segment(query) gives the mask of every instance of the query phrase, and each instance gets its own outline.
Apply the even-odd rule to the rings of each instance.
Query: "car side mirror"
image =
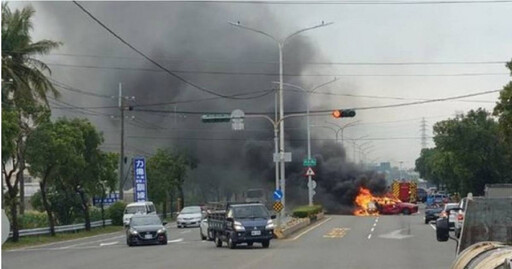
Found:
[[[167,221],[163,221],[162,224],[165,226],[168,222]]]
[[[271,215],[270,218],[272,219],[276,219],[276,215]]]
[[[449,237],[449,222],[448,218],[438,218],[436,222],[436,235],[437,241],[442,242],[448,241]]]

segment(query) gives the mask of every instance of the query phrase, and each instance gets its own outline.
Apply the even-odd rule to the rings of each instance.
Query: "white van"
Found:
[[[129,225],[130,219],[133,215],[148,215],[146,214],[156,215],[156,210],[154,205],[153,202],[137,202],[135,203],[131,203],[126,206],[123,217],[123,222],[125,226]]]

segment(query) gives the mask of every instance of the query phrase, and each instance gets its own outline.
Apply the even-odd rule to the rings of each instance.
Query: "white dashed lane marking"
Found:
[[[372,227],[368,236],[368,239],[371,239],[372,235],[372,234],[374,231],[379,219],[379,218],[378,216],[375,220],[375,221]]]
[[[109,246],[114,245],[119,243],[120,242],[117,241],[113,242],[101,243],[100,246]]]
[[[182,238],[178,238],[180,239],[170,240],[168,240],[168,243],[176,243],[181,242],[185,239]]]

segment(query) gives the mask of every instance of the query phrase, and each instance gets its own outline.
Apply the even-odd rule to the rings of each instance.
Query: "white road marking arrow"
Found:
[[[403,231],[407,229],[401,229],[385,234],[379,235],[380,238],[393,239],[399,239],[399,240],[408,238],[413,237],[413,235],[409,235],[401,234],[402,230]]]

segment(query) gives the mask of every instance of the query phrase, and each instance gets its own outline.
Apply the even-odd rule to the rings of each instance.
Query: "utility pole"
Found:
[[[124,129],[124,98],[122,92],[122,85],[123,84],[119,83],[119,99],[118,103],[120,111],[121,124],[120,141],[120,155],[119,176],[119,199],[122,200],[124,199],[123,191],[124,183]]]
[[[425,119],[423,116],[420,127],[421,135],[421,148],[423,149],[427,148],[427,139],[426,134],[427,124]]]

